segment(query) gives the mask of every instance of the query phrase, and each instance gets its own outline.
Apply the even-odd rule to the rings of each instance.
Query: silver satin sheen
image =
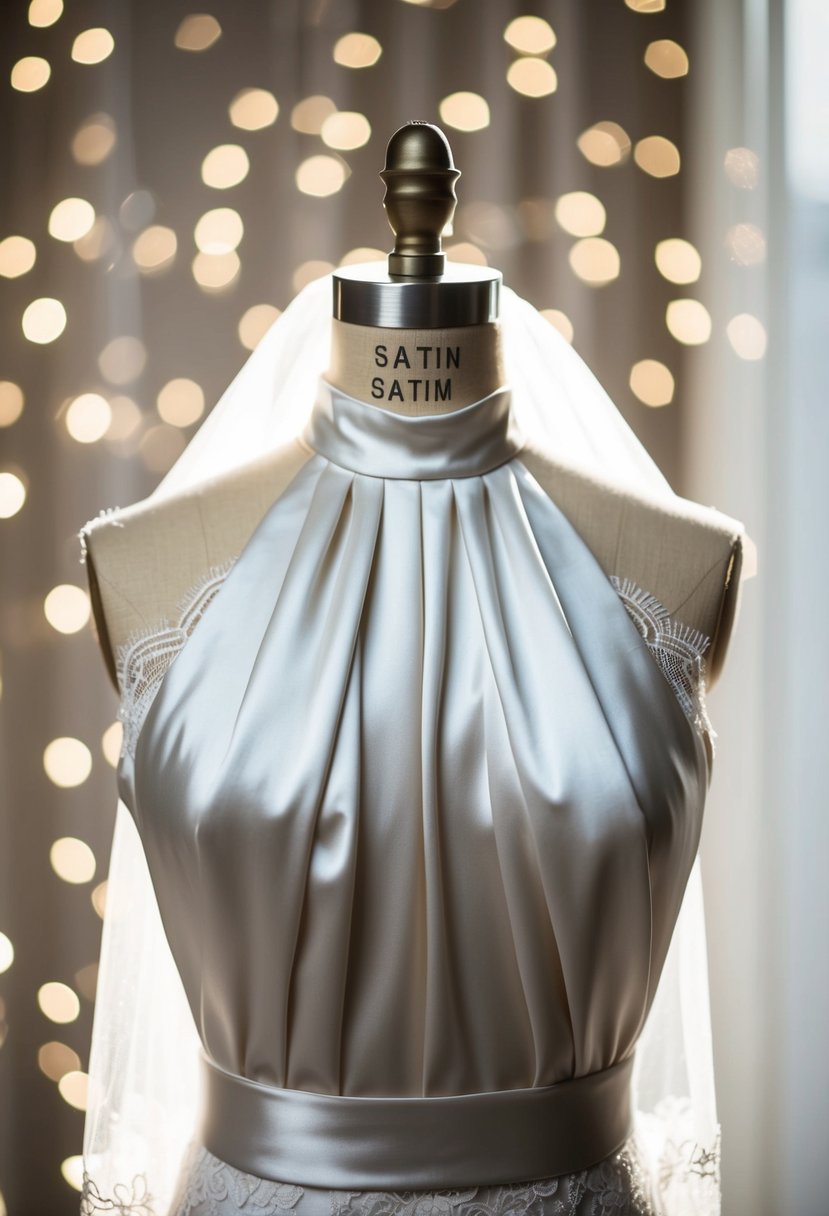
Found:
[[[523,464],[508,386],[464,409],[432,416],[400,416],[347,396],[322,381],[302,438],[309,458],[263,517],[200,623],[171,664],[144,721],[133,760],[122,754],[117,787],[140,832],[166,932],[203,1045],[205,1072],[223,1079],[205,1090],[203,1133],[209,1151],[249,1174],[317,1187],[438,1188],[541,1177],[579,1169],[614,1152],[631,1130],[627,1084],[618,1092],[654,995],[697,848],[710,775],[705,747],[589,547]],[[392,1113],[397,1098],[464,1096],[441,1153],[402,1143]],[[493,1093],[528,1089],[520,1119],[543,1109],[543,1131],[530,1152],[509,1132],[515,1104],[500,1098],[506,1115],[497,1152],[491,1150]],[[378,1099],[356,1144],[351,1098]],[[432,1101],[409,1113],[411,1135],[430,1135]]]

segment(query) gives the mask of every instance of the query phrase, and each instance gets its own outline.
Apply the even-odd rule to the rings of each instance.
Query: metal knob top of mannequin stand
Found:
[[[498,320],[501,272],[490,267],[447,262],[440,237],[458,205],[454,185],[461,172],[455,168],[449,141],[437,125],[415,120],[397,129],[387,145],[385,168],[379,174],[386,187],[384,206],[396,242],[386,264],[379,261],[341,267],[333,272],[333,318],[356,325],[393,328],[434,329],[486,324]]]

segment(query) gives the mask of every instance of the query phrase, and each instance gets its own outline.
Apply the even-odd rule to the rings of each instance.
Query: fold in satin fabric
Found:
[[[310,456],[255,530],[200,623],[172,663],[145,718],[133,757],[122,756],[118,788],[140,831],[166,932],[208,1060],[230,1075],[276,1089],[358,1097],[429,1098],[553,1086],[613,1068],[630,1058],[652,1002],[699,839],[709,776],[705,748],[590,549],[520,461],[520,444],[503,391],[454,413],[417,418],[396,415],[341,394],[323,381],[304,437]],[[349,1174],[349,1187],[441,1187],[462,1174],[465,1156],[478,1167],[473,1118],[448,1153],[431,1157],[385,1135]],[[313,1185],[336,1170],[325,1136],[288,1172],[279,1136],[268,1150],[242,1122],[210,1142],[213,1153],[248,1173]],[[608,1117],[591,1123],[568,1159],[568,1119],[548,1121],[538,1175],[575,1170],[606,1155]],[[524,1162],[504,1120],[498,1180],[521,1179]],[[222,1113],[206,1111],[206,1126],[230,1128]]]

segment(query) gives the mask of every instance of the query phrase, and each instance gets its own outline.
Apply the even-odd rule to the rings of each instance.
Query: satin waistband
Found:
[[[605,1070],[549,1086],[432,1097],[371,1097],[335,1095],[273,1087],[226,1072],[201,1052],[205,1079],[201,1140],[206,1149],[227,1164],[258,1177],[305,1186],[355,1190],[433,1190],[526,1181],[576,1172],[607,1158],[625,1142],[632,1128],[630,1085],[633,1056]]]

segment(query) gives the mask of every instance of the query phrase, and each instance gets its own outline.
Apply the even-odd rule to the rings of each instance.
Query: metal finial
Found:
[[[451,148],[445,135],[438,127],[425,121],[415,120],[404,125],[393,134],[387,146],[385,168],[379,175],[386,186],[384,202],[388,221],[396,237],[394,249],[388,256],[389,275],[423,278],[443,274],[446,260],[441,245],[441,235],[454,213],[457,202],[454,185],[461,172],[454,167]]]

